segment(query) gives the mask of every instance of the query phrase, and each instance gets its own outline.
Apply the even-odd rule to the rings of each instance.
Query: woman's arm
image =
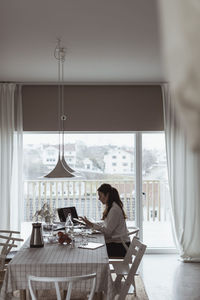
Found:
[[[93,224],[93,228],[102,232],[105,236],[109,238],[111,237],[113,232],[122,220],[123,217],[121,212],[121,208],[117,208],[112,207],[109,212],[108,217],[107,215],[106,221],[103,225]]]
[[[124,222],[124,218],[120,207],[116,207],[116,206],[111,208],[106,219],[106,223],[105,221],[104,224],[100,225],[90,222],[87,218],[88,217],[81,217],[81,218],[89,227],[104,233],[105,236],[109,238],[111,237],[113,232],[116,228],[121,222]]]
[[[94,224],[87,219],[87,217],[83,216],[85,217],[78,217],[85,222],[87,226],[90,226],[88,227],[93,228]]]

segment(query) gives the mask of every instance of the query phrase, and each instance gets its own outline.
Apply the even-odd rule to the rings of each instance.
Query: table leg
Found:
[[[20,290],[20,300],[26,300],[26,290]]]
[[[96,292],[94,298],[94,300],[103,300],[104,298],[103,292]]]

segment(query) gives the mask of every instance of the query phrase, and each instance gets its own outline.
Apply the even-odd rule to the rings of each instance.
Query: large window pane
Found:
[[[124,205],[128,220],[135,222],[135,177],[134,173],[135,167],[135,139],[133,134],[120,133],[106,134],[107,133],[67,134],[65,137],[65,158],[70,167],[78,171],[81,176],[69,180],[55,179],[49,180],[43,177],[50,172],[56,164],[58,156],[58,134],[44,134],[33,133],[29,134],[24,134],[24,179],[25,201],[24,211],[26,221],[32,220],[35,212],[46,202],[53,208],[68,206],[76,206],[79,215],[86,215],[95,219],[101,219],[103,207],[98,200],[97,189],[100,184],[105,182],[114,185],[118,190]]]
[[[142,135],[142,163],[143,185],[143,237],[144,241],[149,247],[153,247],[166,248],[175,247],[172,236],[170,216],[170,202],[166,160],[165,139],[164,133],[146,133]]]

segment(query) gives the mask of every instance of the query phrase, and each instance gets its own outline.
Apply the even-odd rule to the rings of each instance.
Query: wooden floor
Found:
[[[165,255],[163,254],[147,254],[143,257],[143,261],[140,270],[141,277],[142,277],[144,282],[145,288],[149,297],[149,300],[200,300],[200,263],[183,263],[178,259],[178,255],[172,254]]]

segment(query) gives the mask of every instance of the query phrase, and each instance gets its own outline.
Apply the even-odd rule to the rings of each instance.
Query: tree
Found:
[[[34,179],[39,177],[43,175],[42,171],[43,167],[42,156],[41,158],[41,153],[40,149],[34,148],[24,149],[24,159],[24,177],[27,179]]]
[[[151,150],[144,149],[143,151],[142,158],[142,167],[144,172],[146,173],[151,167],[157,163],[157,160],[156,153]]]

